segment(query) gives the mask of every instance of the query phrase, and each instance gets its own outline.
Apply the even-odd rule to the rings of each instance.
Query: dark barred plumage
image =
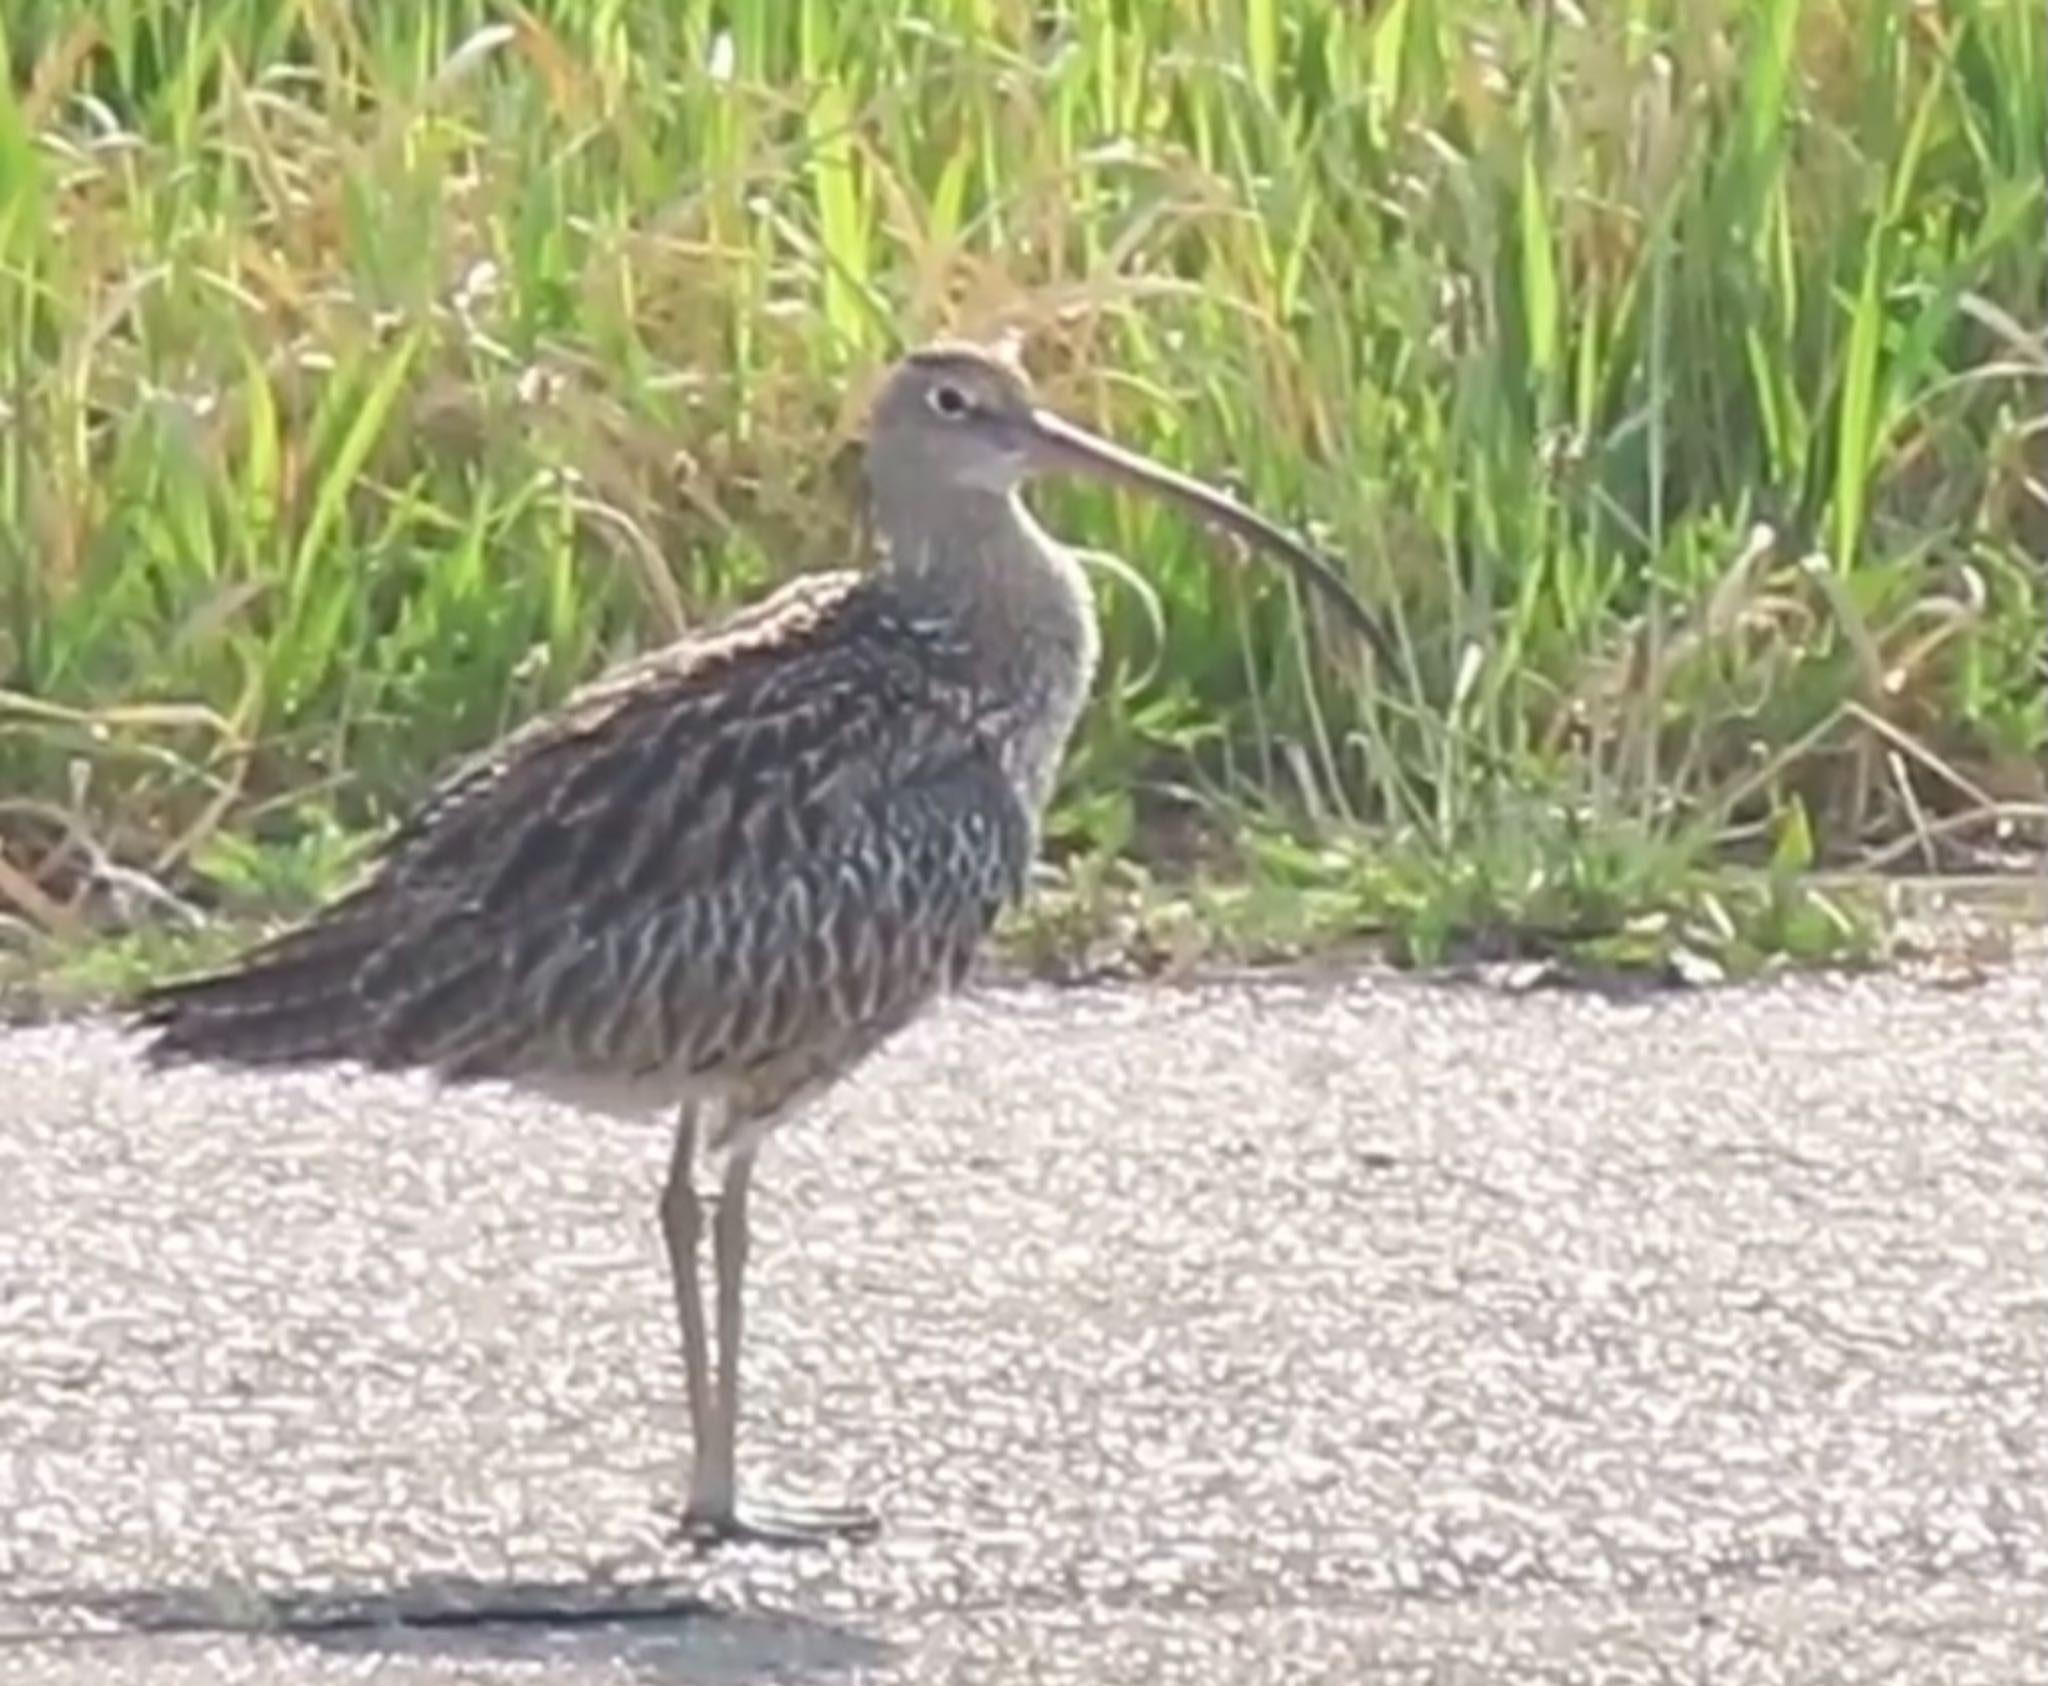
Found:
[[[1023,887],[1034,823],[1003,766],[1009,711],[977,690],[972,652],[941,623],[915,616],[884,577],[841,574],[798,580],[709,636],[628,663],[448,779],[397,834],[366,884],[223,974],[155,989],[140,1004],[159,1059],[202,1057],[273,1066],[355,1058],[375,1067],[423,1066],[448,1079],[505,1078],[668,1106],[707,1077],[736,1088],[731,1124],[774,1109],[819,1066],[848,1063],[963,975],[998,908]]]
[[[659,1212],[679,1317],[695,1454],[684,1521],[702,1541],[764,1534],[737,1516],[735,1446],[748,1183],[760,1138],[961,980],[996,913],[1023,888],[1041,811],[1097,661],[1095,617],[1079,567],[1029,517],[1016,494],[1032,472],[1075,468],[1165,495],[1277,555],[1370,637],[1372,622],[1321,558],[1218,494],[1038,410],[1015,368],[973,348],[935,347],[904,358],[883,385],[872,411],[866,464],[884,553],[874,573],[801,579],[710,631],[622,666],[449,776],[401,828],[361,886],[223,972],[150,990],[136,1004],[155,1058],[273,1067],[344,1061],[427,1071],[453,1083],[497,1077],[570,1101],[630,1113],[676,1107],[680,1122]],[[719,1364],[713,1376],[700,1275],[699,1161],[723,1159],[712,1237]],[[868,1518],[840,1513],[766,1538],[865,1529]]]

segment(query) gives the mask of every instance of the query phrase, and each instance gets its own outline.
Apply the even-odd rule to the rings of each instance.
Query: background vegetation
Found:
[[[534,0],[10,3],[0,142],[0,894],[23,926],[72,935],[182,897],[285,901],[318,887],[436,768],[621,654],[786,575],[856,556],[860,401],[882,362],[933,332],[1018,329],[1048,401],[1315,532],[1398,631],[1403,660],[1386,672],[1281,587],[1169,513],[1079,486],[1040,495],[1049,524],[1123,560],[1100,573],[1111,654],[1053,826],[1081,923],[1140,865],[1241,885],[1211,910],[1389,922],[1416,952],[1489,929],[1739,953],[1835,946],[1852,931],[1819,869],[1994,866],[2042,817],[2048,27],[2038,0],[1635,0],[1589,8],[1483,0],[849,0]]]

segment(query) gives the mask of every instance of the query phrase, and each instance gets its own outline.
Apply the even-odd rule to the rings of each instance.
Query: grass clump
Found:
[[[1162,511],[1079,487],[1045,490],[1047,520],[1128,562],[1103,576],[1110,658],[1053,816],[1053,845],[1084,876],[1120,859],[1199,886],[1228,863],[1273,898],[1392,928],[1418,958],[1505,929],[1626,948],[1647,932],[1723,932],[1725,951],[1832,949],[1862,922],[1811,897],[1821,867],[1981,868],[2041,824],[2048,281],[2039,139],[2048,131],[2048,24],[2036,4],[1642,0],[1597,15],[1490,0],[1131,0],[1115,7],[964,0],[797,0],[771,7],[614,0],[19,4],[0,26],[11,74],[0,110],[0,897],[44,930],[200,886],[278,897],[249,851],[284,850],[287,886],[324,885],[330,838],[383,824],[441,762],[555,698],[599,663],[858,546],[855,437],[866,374],[928,333],[1021,330],[1049,401],[1312,528],[1399,630],[1399,671],[1378,670],[1283,590],[1219,564],[1215,542]]]

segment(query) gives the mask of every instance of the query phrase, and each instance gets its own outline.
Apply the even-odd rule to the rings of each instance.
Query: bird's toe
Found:
[[[819,1548],[838,1542],[863,1543],[880,1533],[880,1518],[869,1508],[858,1506],[771,1505],[714,1511],[685,1510],[677,1529],[679,1539],[700,1552],[736,1545],[788,1548]]]

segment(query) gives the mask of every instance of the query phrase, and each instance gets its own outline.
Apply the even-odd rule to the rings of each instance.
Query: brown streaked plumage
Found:
[[[136,1004],[156,1061],[203,1059],[255,1067],[342,1062],[425,1070],[448,1082],[501,1079],[573,1102],[635,1116],[681,1110],[660,1212],[681,1327],[695,1455],[684,1520],[698,1538],[803,1537],[870,1526],[864,1515],[832,1514],[781,1527],[739,1521],[734,1454],[748,1181],[760,1139],[962,979],[992,920],[1023,888],[1042,810],[1097,662],[1093,608],[1076,562],[1029,518],[1016,493],[1034,471],[1077,469],[1162,494],[1275,553],[1370,637],[1373,623],[1324,563],[1235,503],[1040,411],[1013,367],[970,346],[935,346],[904,358],[873,403],[866,465],[884,552],[873,571],[803,577],[707,631],[622,665],[448,776],[400,829],[364,883],[225,971],[148,990]],[[713,1377],[700,1282],[700,1160],[722,1161],[713,1234],[719,1362]]]

